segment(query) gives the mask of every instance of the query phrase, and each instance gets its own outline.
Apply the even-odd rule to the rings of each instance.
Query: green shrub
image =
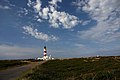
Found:
[[[34,69],[33,68],[33,73],[27,75],[27,78],[30,80],[120,80],[120,64],[119,60],[113,57],[100,57],[99,59],[95,57],[91,57],[93,58],[78,58],[70,59],[58,60],[54,60],[48,61],[43,64],[39,66]]]
[[[19,65],[23,65],[28,63],[26,62],[21,62],[21,60],[0,60],[0,70],[4,69],[15,66]]]

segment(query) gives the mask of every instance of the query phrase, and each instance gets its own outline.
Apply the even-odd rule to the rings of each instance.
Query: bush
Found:
[[[120,64],[119,60],[113,57],[100,57],[99,59],[95,57],[90,57],[92,58],[76,58],[72,59],[58,60],[54,60],[48,61],[39,66],[34,69],[32,73],[27,75],[27,78],[30,80],[120,80]]]
[[[5,69],[9,67],[13,67],[14,66],[27,64],[27,62],[21,62],[21,60],[0,60],[0,70]]]

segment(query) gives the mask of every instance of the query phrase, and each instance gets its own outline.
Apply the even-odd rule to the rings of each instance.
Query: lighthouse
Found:
[[[44,47],[44,54],[43,52],[44,57],[43,55],[43,60],[48,60],[47,51],[47,49],[45,45]]]
[[[47,55],[47,50],[45,45],[44,47],[44,57],[48,56]]]
[[[43,51],[44,49],[43,56],[42,58],[37,58],[37,60],[53,60],[55,58],[52,58],[50,54],[48,57],[47,53],[47,49],[45,45],[44,47]]]

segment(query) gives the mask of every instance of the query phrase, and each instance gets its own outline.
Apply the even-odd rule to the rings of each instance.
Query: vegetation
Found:
[[[90,57],[88,58],[78,58],[70,59],[58,60],[54,60],[48,61],[44,63],[43,64],[38,66],[32,70],[32,72],[26,75],[25,78],[25,79],[32,80],[120,80],[120,57]]]
[[[0,60],[0,70],[1,70],[11,67],[17,66],[21,65],[28,64],[28,62],[20,60]]]

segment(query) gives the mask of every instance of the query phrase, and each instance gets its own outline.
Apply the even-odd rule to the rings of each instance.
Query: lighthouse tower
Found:
[[[45,45],[44,48],[44,57],[47,56],[47,50]]]
[[[44,53],[43,60],[48,60],[47,51],[46,46],[44,46]]]
[[[46,46],[44,46],[44,50],[43,57],[41,58],[38,57],[37,60],[53,60],[55,58],[52,58],[50,54],[50,56],[47,55],[47,50]]]

